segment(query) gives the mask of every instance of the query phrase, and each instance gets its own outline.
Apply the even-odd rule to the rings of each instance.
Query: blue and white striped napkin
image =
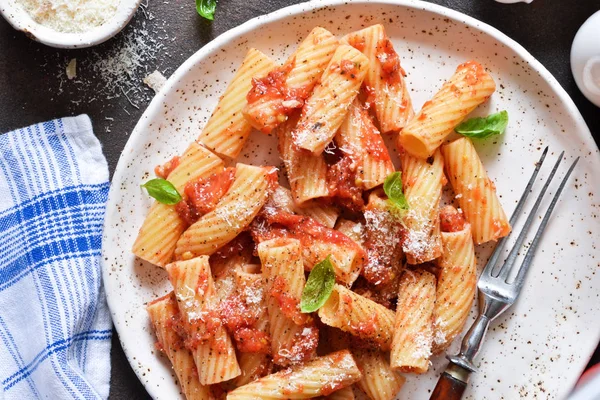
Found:
[[[101,238],[105,207],[109,187],[107,165],[99,142],[93,133],[90,118],[83,116],[59,119],[0,135],[0,399],[106,399],[109,391],[111,322],[103,289],[100,267]]]

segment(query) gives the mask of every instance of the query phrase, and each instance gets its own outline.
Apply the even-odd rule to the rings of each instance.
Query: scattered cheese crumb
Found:
[[[77,75],[76,66],[77,68],[77,62],[76,58],[72,58],[74,59],[71,59],[66,68],[66,75],[69,80],[70,80],[74,79]]]
[[[166,79],[164,75],[157,70],[155,70],[150,74],[146,76],[143,80],[143,82],[157,93],[164,85],[166,81]]]

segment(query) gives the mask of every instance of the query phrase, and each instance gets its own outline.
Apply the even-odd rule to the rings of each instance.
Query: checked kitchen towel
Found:
[[[103,288],[100,267],[101,238],[106,201],[109,187],[107,165],[99,143],[93,133],[90,119],[84,115],[42,123],[0,135],[0,399],[106,399],[109,391],[111,330],[112,326]]]

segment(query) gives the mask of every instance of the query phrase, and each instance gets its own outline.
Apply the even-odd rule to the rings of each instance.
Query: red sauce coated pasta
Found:
[[[456,232],[464,230],[467,224],[467,223],[462,213],[457,210],[452,206],[446,206],[440,210],[440,227],[443,232]]]
[[[154,170],[156,176],[160,178],[167,179],[169,175],[180,163],[180,157],[178,156],[174,156],[173,158],[168,161],[164,164],[156,166]]]
[[[205,178],[201,178],[187,184],[184,190],[184,198],[175,207],[179,215],[188,225],[192,225],[203,215],[208,213],[214,209],[217,204],[229,189],[235,178],[236,168],[228,168],[223,171]]]

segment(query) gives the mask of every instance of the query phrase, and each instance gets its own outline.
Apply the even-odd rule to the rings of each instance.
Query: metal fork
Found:
[[[522,288],[540,239],[563,189],[580,157],[573,162],[563,179],[544,216],[514,279],[509,278],[517,260],[518,254],[524,243],[528,232],[537,215],[538,209],[551,182],[555,175],[564,156],[562,151],[531,210],[525,223],[513,247],[504,263],[499,269],[495,268],[501,255],[508,237],[499,240],[478,281],[479,301],[479,315],[465,336],[459,354],[454,356],[447,356],[450,363],[442,374],[429,400],[456,400],[460,399],[467,385],[470,373],[477,371],[473,361],[479,352],[490,323],[510,307],[516,300]],[[546,147],[524,191],[510,220],[511,227],[517,222],[529,194],[548,151]]]

